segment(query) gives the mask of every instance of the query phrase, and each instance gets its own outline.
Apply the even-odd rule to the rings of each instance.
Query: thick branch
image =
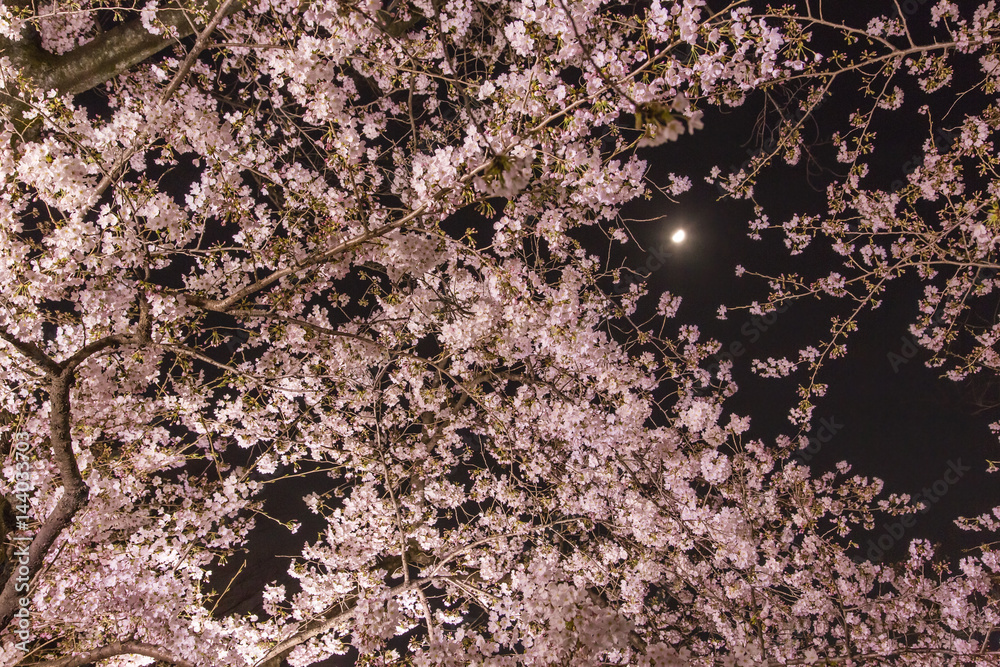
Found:
[[[71,522],[76,513],[84,507],[89,495],[89,489],[83,479],[72,449],[70,392],[74,381],[76,368],[89,357],[105,349],[131,343],[138,344],[149,343],[152,321],[149,303],[144,294],[139,295],[139,319],[135,334],[108,336],[85,346],[61,364],[54,361],[37,346],[19,340],[4,327],[0,326],[0,336],[42,368],[51,378],[48,386],[50,443],[54,460],[59,470],[63,493],[54,509],[36,534],[25,554],[15,551],[16,565],[27,567],[27,573],[19,572],[17,577],[12,577],[13,571],[8,574],[0,594],[0,630],[8,626],[18,606],[18,598],[24,594],[15,590],[19,582],[29,581],[39,570],[48,551],[62,532]]]
[[[61,366],[42,351],[39,347],[32,343],[22,341],[15,336],[4,326],[0,325],[0,338],[6,341],[36,364],[48,375],[58,375],[62,370]]]
[[[70,392],[73,375],[69,372],[61,374],[52,380],[48,388],[50,409],[50,439],[53,456],[59,470],[63,493],[54,510],[48,517],[35,536],[28,550],[26,557],[15,554],[19,564],[28,567],[27,579],[32,578],[38,571],[48,551],[64,529],[68,526],[77,512],[84,507],[89,495],[89,489],[82,479],[72,448]],[[17,582],[23,575],[8,576],[0,596],[0,629],[6,628],[13,618],[18,605],[18,599],[22,594],[15,592]]]
[[[145,344],[150,341],[152,318],[149,304],[144,294],[139,294],[139,320],[134,334],[108,336],[83,347],[61,364],[55,362],[34,345],[19,341],[0,326],[0,335],[46,370],[52,378],[48,386],[50,440],[53,456],[59,470],[63,491],[54,511],[50,514],[33,539],[26,556],[17,554],[18,565],[28,567],[27,580],[31,579],[37,572],[53,543],[87,502],[89,490],[82,477],[72,448],[70,391],[74,381],[76,368],[89,357],[105,349],[126,344]],[[24,581],[24,574],[19,574],[16,578],[9,575],[0,594],[0,629],[6,627],[13,618],[20,595],[15,591],[18,581]]]
[[[202,309],[218,312],[227,312],[237,304],[286,276],[292,275],[309,267],[331,261],[341,254],[358,247],[371,240],[377,238],[403,226],[407,223],[423,214],[428,209],[425,205],[397,220],[361,234],[330,249],[318,252],[291,266],[278,270],[247,286],[227,298],[220,300],[210,300],[196,295],[186,295],[187,302]]]
[[[39,88],[56,90],[61,94],[77,94],[91,89],[125,72],[183,38],[195,33],[196,22],[191,9],[176,5],[160,9],[156,16],[169,31],[176,31],[173,37],[150,34],[138,18],[117,26],[88,43],[68,53],[57,56],[46,52],[26,38],[18,42],[0,41],[0,54],[10,57],[13,65]],[[220,0],[209,0],[198,7],[211,15],[220,8]],[[241,3],[231,2],[226,13],[233,13],[241,7]]]
[[[136,326],[135,333],[129,334],[116,334],[103,337],[85,346],[64,361],[60,366],[67,372],[72,372],[87,359],[95,354],[109,348],[132,344],[137,345],[145,345],[151,342],[152,321],[149,303],[145,295],[140,293],[138,298],[139,310],[139,320]]]
[[[324,633],[351,619],[356,611],[356,598],[347,602],[347,607],[339,604],[330,608],[311,621],[307,622],[302,629],[288,638],[280,642],[262,659],[258,662],[256,667],[279,667],[283,659],[296,647],[314,637]],[[413,580],[390,589],[386,598],[393,598],[403,593],[432,582],[434,578],[422,578]]]
[[[180,667],[196,667],[193,663],[172,656],[162,647],[154,645],[136,642],[115,642],[108,645],[72,656],[24,665],[24,667],[81,667],[97,661],[121,655],[135,654],[153,658],[159,661]]]

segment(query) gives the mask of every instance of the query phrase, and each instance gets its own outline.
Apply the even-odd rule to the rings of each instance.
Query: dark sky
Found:
[[[685,297],[676,322],[698,324],[705,335],[718,339],[726,350],[738,341],[735,374],[741,389],[726,405],[727,410],[752,416],[751,436],[771,440],[779,433],[794,435],[797,429],[787,420],[787,410],[796,403],[795,386],[807,376],[798,373],[791,381],[756,378],[749,370],[751,359],[784,356],[795,359],[799,348],[817,344],[828,335],[831,315],[847,315],[854,303],[835,299],[798,301],[768,320],[753,319],[746,311],[732,312],[724,323],[713,317],[719,305],[736,306],[767,298],[767,282],[755,277],[735,277],[735,264],[768,275],[800,270],[816,278],[838,268],[837,258],[822,239],[801,257],[790,257],[776,233],[754,242],[747,237],[754,206],[747,201],[719,201],[719,190],[701,180],[713,165],[738,166],[761,145],[752,141],[754,122],[762,104],[751,99],[744,108],[728,113],[708,112],[702,132],[643,154],[650,163],[649,175],[655,182],[671,171],[691,175],[695,187],[673,203],[658,197],[649,202],[635,202],[624,210],[623,218],[658,219],[629,225],[648,252],[633,251],[627,263],[634,268],[658,266],[649,250],[664,247],[670,254],[663,266],[649,273],[647,306],[665,289]],[[835,431],[808,463],[816,469],[829,470],[841,459],[853,463],[853,473],[883,478],[886,492],[918,494],[931,490],[928,509],[883,558],[902,556],[910,539],[919,537],[938,542],[952,555],[981,542],[981,535],[960,530],[951,523],[959,515],[975,516],[1000,504],[1000,490],[996,477],[985,474],[986,459],[1000,459],[1000,446],[987,424],[1000,419],[1000,412],[989,400],[994,382],[984,376],[958,385],[923,364],[929,355],[910,346],[909,325],[916,320],[921,284],[914,276],[893,281],[879,310],[863,313],[844,358],[828,362],[818,381],[829,384],[827,396],[816,400],[815,427],[825,418]],[[773,167],[762,179],[756,199],[780,223],[783,211],[825,212],[824,186],[830,176],[827,164]],[[876,156],[873,180],[888,183],[904,175],[904,163],[919,152],[922,127],[901,130],[888,127],[884,149]],[[949,471],[951,462],[962,467],[961,478],[938,497],[932,486]],[[680,247],[669,243],[669,232],[683,226],[689,237]],[[844,109],[830,103],[823,118],[833,118]],[[873,534],[864,538],[878,539],[886,530],[880,522]],[[987,410],[975,404],[977,396],[986,393]],[[822,160],[826,146],[815,146],[816,157]]]

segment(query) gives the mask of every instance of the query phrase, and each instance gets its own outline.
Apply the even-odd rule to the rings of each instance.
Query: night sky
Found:
[[[698,324],[703,334],[719,340],[724,350],[734,351],[734,376],[741,389],[723,409],[752,417],[749,437],[772,441],[780,433],[794,436],[798,430],[787,418],[788,409],[797,403],[796,386],[808,376],[801,372],[782,380],[757,378],[750,370],[751,359],[784,356],[795,359],[799,349],[828,338],[830,316],[850,314],[853,301],[809,298],[791,303],[784,312],[757,319],[745,311],[730,311],[726,322],[715,317],[719,304],[733,307],[767,299],[767,283],[758,277],[735,277],[735,265],[770,276],[795,270],[816,278],[838,268],[838,258],[824,241],[817,241],[802,255],[792,258],[775,231],[759,242],[748,239],[748,222],[754,218],[752,202],[722,200],[716,187],[702,181],[713,165],[737,167],[762,146],[753,136],[761,104],[751,99],[744,107],[727,113],[707,112],[703,131],[643,154],[650,163],[649,178],[663,185],[670,170],[690,175],[695,186],[673,203],[659,196],[627,206],[622,217],[644,220],[629,225],[645,250],[633,249],[626,265],[648,275],[646,306],[654,305],[663,289],[685,297],[675,322]],[[942,552],[952,556],[981,542],[982,534],[959,530],[952,522],[958,515],[975,516],[1000,504],[998,479],[985,473],[986,459],[1000,459],[1000,446],[987,425],[1000,419],[1000,399],[994,379],[982,375],[958,384],[923,364],[930,355],[915,346],[907,327],[916,320],[922,285],[913,275],[891,282],[880,309],[861,313],[858,329],[847,342],[847,356],[827,362],[817,381],[830,385],[826,397],[815,399],[813,447],[807,464],[817,471],[832,470],[838,461],[848,460],[855,474],[880,477],[885,483],[884,493],[908,493],[932,499],[927,512],[916,515],[916,523],[880,559],[902,558],[911,538],[925,538],[942,545]],[[756,198],[775,223],[784,220],[782,212],[796,211],[819,214],[826,210],[825,187],[831,172],[821,144],[813,147],[819,164],[775,165],[761,178]],[[876,156],[873,180],[891,182],[905,176],[905,162],[917,154],[923,137],[917,132],[890,128],[883,154]],[[962,470],[959,480],[938,497],[933,485],[945,476],[955,480],[952,462]],[[870,551],[867,539],[879,540],[887,518],[870,535],[858,534],[863,553]],[[684,244],[672,245],[668,235],[680,226],[688,232]],[[843,109],[831,104],[822,109],[830,118]],[[667,256],[660,267],[652,250]]]

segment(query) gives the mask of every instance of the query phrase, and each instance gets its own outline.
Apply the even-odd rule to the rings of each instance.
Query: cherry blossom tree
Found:
[[[658,1],[629,6],[594,1],[226,2],[117,5],[100,1],[0,4],[4,120],[0,145],[2,411],[6,453],[0,488],[14,507],[0,594],[0,660],[5,665],[310,665],[341,653],[362,664],[702,664],[995,664],[997,554],[986,547],[950,571],[918,540],[902,564],[859,561],[851,530],[872,525],[875,512],[912,513],[906,498],[880,498],[881,482],[839,470],[818,476],[792,459],[795,438],[750,439],[748,418],[724,409],[736,389],[727,363],[714,376],[704,368],[718,346],[691,324],[676,324],[677,296],[647,295],[634,285],[621,295],[611,288],[622,273],[587,244],[602,237],[615,248],[630,242],[618,209],[649,190],[639,148],[696,139],[709,105],[738,106],[753,92],[801,80],[813,86],[800,119],[782,127],[780,150],[794,160],[799,124],[838,76],[889,77],[890,64],[940,87],[954,51],[994,63],[996,18],[992,2],[963,23],[956,7],[938,5],[950,42],[915,43],[903,15],[855,28],[812,12]],[[831,293],[878,281],[891,254],[853,240],[866,234],[892,245],[931,282],[936,260],[976,247],[962,271],[985,264],[991,248],[991,191],[961,200],[959,161],[993,166],[987,112],[946,156],[932,145],[895,205],[861,187],[866,133],[838,135],[853,173],[830,196],[883,217],[826,225],[800,219],[784,228],[797,235],[840,234],[858,278],[824,278]],[[226,585],[216,575],[234,549],[254,549],[252,526],[271,520],[264,505],[277,489],[296,490],[307,515],[287,525],[289,544],[300,544],[282,581],[261,582],[261,604],[253,613],[217,613]],[[934,240],[899,205],[943,197],[957,231]],[[813,52],[812,31],[821,29],[860,45],[844,54]],[[725,182],[743,194],[769,155]],[[886,87],[873,98],[880,109],[900,101]],[[690,175],[673,174],[672,196],[686,191]],[[776,282],[774,303],[800,292]],[[985,338],[970,359],[989,367]],[[928,292],[928,304],[961,294]]]
[[[1000,124],[997,106],[998,59],[995,41],[998,17],[994,3],[963,13],[956,3],[938,2],[928,9],[935,36],[922,46],[915,41],[908,18],[922,2],[887,16],[872,17],[863,31],[850,34],[869,50],[861,58],[835,60],[832,67],[808,63],[783,78],[789,82],[809,82],[799,93],[800,108],[787,110],[768,151],[759,152],[737,173],[711,175],[732,197],[753,199],[757,176],[777,158],[795,165],[810,148],[803,131],[844,75],[860,73],[864,86],[851,111],[847,127],[835,129],[824,136],[836,149],[843,176],[827,186],[827,212],[794,214],[775,224],[760,204],[750,232],[756,238],[776,229],[793,255],[807,253],[815,240],[843,258],[843,267],[811,276],[792,275],[768,276],[772,289],[768,301],[754,310],[772,309],[807,296],[847,300],[850,310],[832,318],[829,339],[799,351],[798,357],[756,361],[757,370],[770,377],[802,372],[801,403],[790,411],[792,421],[808,424],[814,405],[813,398],[825,394],[826,386],[820,381],[823,362],[844,355],[861,314],[891,297],[893,282],[914,274],[924,286],[917,320],[910,325],[912,353],[888,355],[894,371],[921,347],[929,354],[926,364],[952,380],[992,385],[1000,366],[996,345],[1000,337],[1000,324],[996,319],[1000,234],[999,184],[993,137]],[[891,133],[911,97],[909,127],[917,128],[918,141],[892,171],[872,167],[887,151],[880,138]],[[988,514],[960,522],[969,530],[1000,529],[1000,506]],[[845,34],[843,26],[810,14],[804,25],[810,29]],[[953,88],[969,84],[975,93],[956,98]],[[1000,421],[991,427],[1000,434]]]

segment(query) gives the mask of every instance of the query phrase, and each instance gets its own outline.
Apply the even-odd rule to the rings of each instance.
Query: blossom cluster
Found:
[[[31,593],[40,660],[131,645],[153,655],[111,658],[120,667],[167,656],[178,665],[307,665],[350,652],[380,664],[781,664],[912,654],[915,664],[974,663],[998,621],[993,586],[1000,564],[986,552],[946,576],[921,543],[902,564],[856,563],[848,535],[874,521],[881,483],[840,470],[817,476],[794,460],[791,437],[760,439],[724,404],[737,390],[728,366],[712,378],[703,366],[719,346],[693,325],[667,322],[682,312],[680,298],[665,292],[654,307],[659,328],[631,321],[645,292],[611,295],[606,259],[584,249],[591,234],[626,241],[622,205],[647,193],[645,156],[709,130],[708,105],[739,106],[752,91],[792,78],[829,75],[826,58],[809,56],[808,18],[734,8],[713,14],[703,0],[653,1],[628,10],[602,0],[207,3],[175,22],[177,8],[75,0],[47,5],[31,16],[0,4],[0,28],[14,57],[0,60],[8,100],[0,150],[0,431],[21,430],[50,449],[33,463],[40,534]],[[797,253],[819,228],[835,236],[851,267],[891,273],[890,260],[925,256],[922,238],[967,257],[986,258],[998,245],[994,184],[974,188],[963,180],[963,160],[991,160],[996,114],[968,118],[954,147],[929,147],[898,196],[863,188],[864,132],[839,138],[853,178],[831,194],[831,210],[861,214],[851,221],[799,216],[780,226]],[[232,563],[264,547],[263,525],[282,530],[292,554],[281,574],[257,583],[258,607],[229,609]],[[964,51],[975,52],[993,33],[992,9],[963,23],[944,5],[935,15]],[[905,65],[927,91],[946,85],[949,62],[925,55]],[[856,294],[858,282],[846,268],[809,282],[809,292],[842,299]],[[934,236],[902,208],[927,200],[941,205],[943,226]],[[807,347],[796,362],[769,359],[764,372],[783,375],[838,353]],[[962,282],[926,293],[926,310],[957,308]],[[52,69],[81,78],[108,72],[93,95],[81,95]],[[2,665],[18,664],[10,623],[0,629]],[[91,40],[122,59],[94,73]],[[884,40],[902,34],[888,19],[861,32]],[[949,334],[924,326],[921,343],[944,350]],[[903,220],[913,234],[858,240]],[[0,493],[16,490],[16,470],[4,461]],[[689,175],[673,174],[668,188],[675,197],[692,186]],[[985,360],[1000,332],[978,332]],[[770,228],[762,212],[754,232]]]

